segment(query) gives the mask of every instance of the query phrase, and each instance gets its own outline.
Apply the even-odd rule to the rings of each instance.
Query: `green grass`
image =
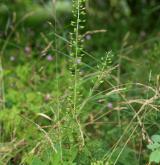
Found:
[[[0,2],[1,15],[0,22],[2,26],[0,29],[0,57],[0,109],[0,165],[95,165],[140,165],[151,164],[152,162],[159,163],[159,137],[160,131],[159,124],[159,108],[160,104],[159,99],[159,62],[160,56],[159,35],[158,31],[159,24],[158,20],[153,21],[153,17],[156,12],[155,7],[156,3],[150,4],[151,8],[148,7],[146,2],[143,2],[144,8],[139,17],[131,13],[138,8],[136,4],[133,9],[128,0],[122,0],[122,3],[110,0],[108,6],[102,1],[95,2],[80,0],[73,1],[58,1],[57,6],[51,1],[46,2],[40,1],[35,2],[27,1],[22,2],[17,0],[13,5],[10,1]],[[125,12],[119,11],[120,8],[125,8]],[[151,28],[152,21],[156,26]]]

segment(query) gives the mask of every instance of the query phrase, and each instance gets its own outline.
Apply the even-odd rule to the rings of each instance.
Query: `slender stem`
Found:
[[[82,146],[84,146],[84,138],[83,133],[80,122],[79,122],[77,114],[77,87],[78,79],[77,81],[78,77],[78,72],[77,61],[79,50],[79,34],[80,18],[80,0],[77,0],[76,10],[77,12],[76,27],[75,45],[75,51],[74,66],[74,72],[75,70],[74,79],[74,106],[73,104],[74,108],[73,106],[74,110],[74,117],[76,121],[79,128],[81,140],[82,140]]]
[[[76,41],[75,45],[76,43],[75,48],[75,53],[74,68],[75,72],[74,77],[74,112],[76,116],[76,110],[77,112],[76,108],[77,110],[77,78],[78,74],[77,67],[78,50],[78,44],[79,30],[79,26],[80,12],[80,4],[79,0],[77,2],[77,14],[76,29]]]

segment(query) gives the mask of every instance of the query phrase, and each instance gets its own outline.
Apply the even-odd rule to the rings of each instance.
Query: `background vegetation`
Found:
[[[159,97],[160,81],[159,77],[160,55],[160,20],[159,16],[160,4],[159,0],[72,0],[0,0],[0,121],[0,165],[95,165],[138,165],[155,164],[160,162],[160,129],[159,122],[160,118],[159,111],[160,104]]]

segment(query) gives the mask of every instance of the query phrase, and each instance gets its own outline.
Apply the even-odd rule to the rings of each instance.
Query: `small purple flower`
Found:
[[[44,99],[46,102],[51,100],[51,95],[48,93],[47,93],[44,98]]]
[[[11,56],[10,59],[10,61],[15,61],[16,60],[15,56]]]
[[[112,109],[113,107],[113,105],[110,101],[107,105],[108,108]]]
[[[89,35],[86,35],[85,39],[86,37],[86,40],[90,40],[91,39],[91,35],[87,34]]]
[[[46,60],[49,61],[53,61],[53,56],[49,54],[49,55],[46,56]]]
[[[81,64],[81,58],[78,58],[77,60],[77,64]]]
[[[27,46],[24,48],[25,53],[27,54],[31,53],[31,47]]]

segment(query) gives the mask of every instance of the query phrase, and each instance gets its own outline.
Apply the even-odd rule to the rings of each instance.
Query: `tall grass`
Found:
[[[128,51],[132,51],[136,49],[137,45],[131,47],[128,43],[129,33],[126,34],[121,44],[121,49],[116,52],[110,51],[104,52],[104,57],[100,58],[96,57],[85,49],[86,37],[91,37],[100,33],[105,33],[106,29],[95,29],[86,32],[85,28],[86,16],[86,0],[72,0],[72,18],[70,32],[64,37],[59,31],[60,26],[56,9],[56,1],[53,1],[54,13],[54,22],[47,22],[52,31],[48,34],[41,33],[41,38],[44,42],[45,46],[41,52],[42,54],[39,59],[43,58],[49,51],[55,54],[55,60],[51,63],[46,64],[43,60],[37,65],[37,59],[32,61],[28,60],[28,64],[24,64],[14,70],[14,74],[10,71],[2,69],[2,62],[0,63],[1,103],[3,111],[0,116],[1,124],[0,164],[5,165],[13,164],[44,165],[114,165],[118,164],[131,165],[135,165],[148,163],[149,153],[148,155],[147,145],[155,141],[151,139],[153,132],[151,127],[156,123],[155,129],[159,128],[157,124],[159,109],[159,76],[157,76],[157,82],[149,85],[140,83],[128,82],[124,83],[122,75],[123,63],[127,58]],[[7,52],[7,47],[14,33],[21,22],[18,21],[18,25],[16,25],[6,39],[2,48],[2,54]],[[17,87],[13,90],[10,89],[10,82]],[[13,80],[8,79],[9,75],[13,77]],[[149,75],[149,82],[153,75]]]

